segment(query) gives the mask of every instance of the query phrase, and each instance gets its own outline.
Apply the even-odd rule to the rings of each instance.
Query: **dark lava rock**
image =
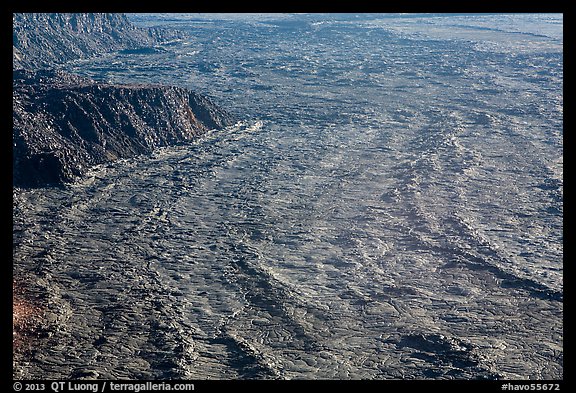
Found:
[[[427,378],[436,378],[440,376],[458,378],[495,379],[499,377],[483,364],[483,360],[478,354],[474,345],[462,341],[453,337],[449,337],[439,334],[411,334],[402,337],[400,341],[396,344],[398,348],[411,350],[411,357],[426,361],[432,367],[428,368],[423,368],[423,376]]]
[[[87,168],[93,165],[152,152],[157,147],[189,142],[197,135],[209,129],[221,128],[232,123],[232,117],[205,97],[183,88],[153,85],[116,85],[97,83],[89,79],[53,70],[57,66],[72,60],[96,56],[113,51],[134,51],[146,53],[163,49],[153,47],[158,43],[179,38],[179,32],[155,28],[147,29],[134,27],[123,14],[13,13],[13,141],[13,185],[19,187],[32,187],[64,184],[83,174]]]
[[[32,187],[64,184],[83,174],[88,167],[121,158],[150,153],[157,147],[191,142],[198,135],[208,130],[221,128],[234,122],[231,115],[214,104],[209,98],[179,87],[152,85],[119,85],[98,83],[89,79],[53,70],[32,71],[18,70],[13,72],[13,185],[19,187]]]
[[[153,46],[161,42],[180,38],[181,33],[164,29],[154,28],[138,28],[131,24],[124,14],[114,13],[110,14],[102,13],[14,13],[13,18],[13,69],[26,68],[30,69],[47,68],[73,60],[87,58],[118,50],[140,49]]]

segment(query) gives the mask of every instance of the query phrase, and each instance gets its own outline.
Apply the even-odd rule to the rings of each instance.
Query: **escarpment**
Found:
[[[91,166],[137,155],[150,153],[157,147],[189,142],[206,130],[221,128],[233,123],[233,117],[207,97],[181,87],[144,84],[115,84],[101,83],[58,70],[59,65],[74,60],[97,56],[109,52],[151,47],[164,40],[178,37],[178,32],[159,29],[146,29],[133,26],[123,14],[13,14],[13,187],[37,187],[67,183],[82,175]]]
[[[65,183],[84,173],[88,167],[121,158],[150,153],[157,147],[189,142],[206,130],[223,127],[233,122],[232,115],[217,106],[208,98],[183,88],[157,85],[122,85],[98,83],[91,80],[57,71],[14,71],[13,84],[13,181],[15,186],[29,187]]]
[[[180,32],[154,28],[143,29],[132,25],[124,14],[104,13],[14,13],[13,18],[13,69],[25,68],[29,69],[50,68],[68,61],[92,57],[115,51],[153,46],[163,41],[174,39],[180,36]]]

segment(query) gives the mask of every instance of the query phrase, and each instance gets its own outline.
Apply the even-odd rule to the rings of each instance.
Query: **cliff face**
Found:
[[[57,71],[28,71],[20,70],[13,73],[13,186],[30,187],[61,184],[72,180],[83,173],[89,166],[135,155],[149,153],[158,147],[188,142],[204,131],[232,124],[232,116],[218,107],[207,98],[183,88],[153,85],[115,85],[105,84]]]
[[[220,128],[233,123],[232,117],[205,97],[182,88],[153,85],[109,85],[54,70],[55,66],[71,60],[97,56],[110,51],[146,48],[164,40],[178,38],[178,33],[157,29],[141,29],[132,25],[123,14],[13,14],[13,185],[19,187],[33,187],[64,184],[83,174],[88,167],[113,160],[152,152],[156,147],[188,142],[207,129]]]
[[[28,68],[48,68],[72,60],[90,57],[117,50],[144,47],[153,45],[163,40],[177,38],[177,33],[159,29],[141,29],[132,25],[123,14],[69,13],[18,13],[13,15],[13,69]]]

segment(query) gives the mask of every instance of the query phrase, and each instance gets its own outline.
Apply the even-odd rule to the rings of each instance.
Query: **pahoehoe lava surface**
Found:
[[[361,16],[337,15],[142,15],[129,16],[137,24],[184,30],[183,39],[154,51],[129,51],[68,64],[66,70],[106,84],[146,83],[185,87],[212,94],[218,102],[244,116],[241,122],[205,133],[187,145],[158,147],[150,155],[116,160],[89,168],[83,177],[63,187],[14,191],[14,273],[28,281],[30,296],[44,311],[43,322],[15,354],[14,377],[35,379],[96,378],[159,379],[171,378],[390,379],[563,379],[563,170],[562,15]]]

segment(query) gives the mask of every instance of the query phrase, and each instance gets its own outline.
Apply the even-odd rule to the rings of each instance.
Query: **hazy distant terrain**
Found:
[[[233,126],[209,132],[188,145],[155,149],[153,154],[91,168],[85,177],[62,189],[40,189],[18,192],[14,205],[14,273],[29,279],[46,298],[49,337],[35,339],[36,350],[16,360],[14,376],[24,378],[116,378],[139,379],[189,378],[372,379],[563,379],[563,15],[256,15],[134,14],[127,17],[139,27],[158,26],[183,30],[181,38],[158,46],[163,50],[118,52],[65,64],[64,70],[107,83],[163,83],[202,92],[241,120]]]

